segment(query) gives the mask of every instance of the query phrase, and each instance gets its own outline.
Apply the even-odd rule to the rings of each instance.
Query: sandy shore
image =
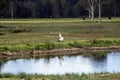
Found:
[[[70,48],[58,49],[44,50],[33,50],[25,51],[15,52],[11,52],[7,51],[9,52],[4,52],[1,54],[0,55],[0,60],[7,60],[17,58],[21,58],[34,57],[38,57],[44,55],[57,55],[72,54],[79,54],[84,52],[88,52],[101,51],[106,51],[110,50],[108,51],[115,50],[120,50],[120,46],[113,46],[109,47],[92,47],[78,48]]]

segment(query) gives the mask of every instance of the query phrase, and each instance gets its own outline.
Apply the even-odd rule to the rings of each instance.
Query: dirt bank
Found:
[[[120,50],[120,46],[113,46],[111,47],[92,47],[78,48],[72,48],[58,49],[44,50],[33,50],[25,51],[15,52],[11,52],[7,51],[9,52],[4,52],[1,54],[0,55],[0,60],[3,60],[6,59],[4,60],[8,59],[6,60],[10,59],[19,58],[34,57],[38,57],[44,55],[57,55],[72,54],[79,54],[84,52],[88,52],[101,51],[116,50]]]

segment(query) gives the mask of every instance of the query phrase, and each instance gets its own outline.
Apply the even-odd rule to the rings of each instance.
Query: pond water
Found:
[[[120,72],[120,52],[111,52],[109,53],[105,55],[103,55],[105,56],[101,58],[97,57],[99,58],[91,57],[85,57],[81,55],[67,56],[61,56],[51,57],[49,56],[45,58],[40,58],[34,59],[36,58],[28,59],[24,59],[10,60],[6,62],[2,63],[0,63],[0,73],[11,73],[16,74],[22,72],[27,73],[31,73],[35,74],[33,73],[42,74],[57,74],[74,73],[79,73],[77,74],[86,73],[92,73],[109,72]]]

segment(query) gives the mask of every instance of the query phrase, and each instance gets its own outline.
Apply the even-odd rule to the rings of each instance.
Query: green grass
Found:
[[[61,47],[61,48],[66,47],[76,47],[95,46],[112,46],[114,45],[119,46],[120,38],[120,18],[112,18],[112,20],[108,20],[107,18],[103,18],[102,21],[102,23],[97,23],[98,19],[96,18],[93,23],[92,21],[91,23],[90,19],[83,20],[79,18],[59,18],[61,19],[54,18],[56,19],[14,19],[13,21],[10,19],[0,19],[0,50],[12,50],[10,51],[19,50],[25,50],[37,48],[44,49],[58,48]],[[60,44],[57,42],[58,36],[59,33],[63,33],[62,34],[65,39],[64,42],[60,42],[61,46],[60,46],[56,44]],[[100,41],[100,45],[99,43]]]
[[[107,18],[103,18],[102,21],[102,23],[98,23],[98,19],[95,19],[94,22],[91,22],[90,19],[83,20],[78,18],[62,18],[60,19],[14,19],[13,21],[10,19],[0,19],[0,53],[6,51],[21,51],[34,49],[41,50],[59,48],[81,47],[87,47],[96,46],[100,47],[107,46],[120,46],[120,18],[112,18],[112,20],[108,20]],[[4,74],[0,74],[0,80],[20,80],[24,78],[26,80],[119,80],[120,78],[120,73],[115,73],[111,74],[107,73],[93,74],[81,74],[83,75],[75,74],[55,75],[48,75],[32,74],[28,74],[22,73],[15,75],[8,73]],[[105,55],[104,53],[97,55],[93,53],[89,53],[91,54],[83,54],[83,56],[89,56],[94,57],[97,59],[105,57]],[[59,33],[63,33],[62,34],[65,39],[63,42],[57,42],[58,36]]]
[[[15,51],[19,51],[34,50],[48,50],[53,49],[68,48],[74,48],[72,47],[78,48],[93,47],[105,47],[116,46],[120,46],[120,40],[100,40],[92,39],[94,40],[90,40],[82,42],[75,41],[73,42],[69,42],[63,43],[65,42],[61,43],[54,43],[50,42],[35,44],[29,44],[31,43],[24,44],[20,44],[14,45],[16,44],[12,45],[0,45],[0,50],[1,52],[8,51],[14,52]]]
[[[58,75],[47,75],[33,74],[28,74],[22,73],[15,75],[8,73],[4,74],[0,74],[0,80],[19,80],[23,79],[28,80],[119,80],[120,78],[120,74],[119,73],[115,73],[111,74],[107,73],[91,74],[80,74],[82,75],[76,74],[72,74]]]

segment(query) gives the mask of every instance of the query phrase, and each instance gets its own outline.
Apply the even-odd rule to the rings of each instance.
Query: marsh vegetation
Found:
[[[68,18],[70,19],[65,18],[63,19],[16,19],[12,21],[9,19],[1,19],[0,22],[0,53],[7,52],[7,51],[14,52],[24,51],[35,50],[45,50],[54,49],[67,48],[71,48],[75,47],[76,48],[95,47],[105,47],[116,46],[120,46],[120,26],[120,20],[119,18],[111,19],[113,20],[102,19],[102,23],[101,24],[96,21],[98,21],[96,18],[94,22],[92,22],[88,19],[82,20],[83,19],[73,18]],[[33,74],[20,73],[16,74],[8,73],[2,73],[0,74],[0,78],[4,79],[5,80],[10,79],[14,80],[18,79],[18,80],[22,79],[31,80],[37,79],[42,80],[80,80],[78,79],[85,80],[114,80],[119,80],[120,76],[119,77],[119,73],[104,73],[102,72],[98,74],[80,74],[82,75],[71,73],[66,74],[58,75],[60,74],[53,75]],[[81,53],[83,57],[85,57],[87,60],[89,56],[94,62],[97,61],[97,63],[93,65],[96,66],[99,61],[102,65],[103,64],[105,63],[101,61],[106,61],[106,58],[108,58],[106,53],[95,53],[91,52],[89,53]],[[43,55],[45,63],[48,64],[51,58],[53,59],[57,57],[57,58],[61,59],[63,55],[60,55],[56,54],[52,56]],[[58,40],[58,34],[61,33],[65,39],[63,42],[57,42]],[[1,65],[5,65],[2,63],[6,63],[8,61],[4,61],[0,60],[1,62],[0,66]],[[68,54],[71,59],[73,58],[72,55],[73,54]],[[78,55],[74,55],[75,58],[79,56]],[[34,61],[39,61],[39,58],[38,58]],[[25,60],[27,61],[31,60],[29,59]],[[15,61],[20,61],[16,59]],[[15,60],[11,61],[14,62],[14,61]],[[118,56],[113,56],[116,57]],[[41,60],[43,59],[42,57]],[[114,68],[117,69],[119,68]]]
[[[120,76],[120,74],[119,73],[111,74],[107,73],[93,74],[84,74],[80,75],[76,74],[72,74],[58,75],[42,75],[36,74],[32,75],[34,74],[29,74],[21,73],[17,75],[9,74],[11,73],[8,73],[4,74],[0,74],[0,78],[2,78],[0,80],[9,80],[7,79],[14,80],[19,80],[23,79],[28,80],[119,80]]]
[[[61,48],[78,47],[97,46],[101,47],[102,46],[119,46],[120,44],[120,35],[119,25],[120,27],[119,20],[120,22],[119,18],[116,18],[111,20],[103,19],[101,24],[97,23],[97,18],[94,23],[89,20],[90,19],[84,20],[84,21],[78,18],[73,18],[67,19],[69,18],[65,18],[63,19],[16,19],[12,21],[9,19],[4,19],[0,21],[0,51],[8,51],[6,50],[15,51],[25,50],[36,49],[46,49]],[[64,42],[58,43],[58,34],[61,33],[65,39]]]

